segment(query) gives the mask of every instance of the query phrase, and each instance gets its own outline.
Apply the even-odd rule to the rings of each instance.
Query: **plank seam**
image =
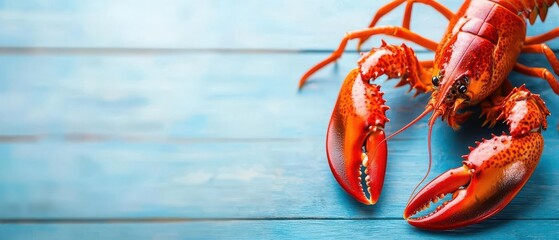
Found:
[[[120,223],[169,223],[192,222],[216,222],[239,221],[368,221],[375,220],[398,221],[405,221],[405,219],[396,217],[380,218],[346,218],[336,217],[332,218],[312,217],[295,217],[291,218],[288,217],[284,218],[20,218],[10,218],[0,219],[0,224],[86,224],[97,223],[101,224]],[[559,220],[558,218],[494,218],[487,221],[550,221]]]
[[[148,135],[119,135],[103,134],[81,133],[68,133],[66,134],[44,134],[10,135],[4,135],[0,134],[0,143],[33,143],[47,141],[74,142],[75,143],[106,142],[116,141],[146,143],[167,143],[182,144],[205,143],[282,143],[313,142],[323,139],[320,137],[298,137],[288,138],[276,137],[278,138],[270,137],[263,138],[255,137],[246,137],[248,138],[237,137],[172,137]],[[395,138],[391,141],[414,141],[423,138],[417,137],[419,138]]]
[[[24,55],[159,55],[182,54],[211,54],[215,53],[224,54],[328,54],[334,51],[336,49],[301,49],[261,48],[263,49],[255,48],[132,48],[110,47],[0,47],[0,55],[7,55],[17,54]],[[415,53],[426,53],[430,51],[425,49],[418,49]],[[345,53],[350,53],[357,54],[358,50],[346,50]]]
[[[107,142],[116,141],[153,143],[152,142],[183,144],[216,142],[219,143],[241,143],[284,142],[288,143],[297,142],[304,142],[315,141],[321,138],[251,138],[207,137],[209,138],[201,137],[171,137],[161,136],[139,135],[116,135],[94,134],[79,134],[71,133],[69,134],[56,134],[4,135],[0,135],[0,143],[33,143],[45,141],[50,141],[73,142],[78,143],[82,142],[86,143],[93,142]]]
[[[133,48],[111,47],[11,47],[0,47],[0,55],[173,55],[196,54],[213,54],[217,53],[222,54],[260,54],[264,55],[269,54],[331,54],[336,49],[292,49],[270,48],[183,48]],[[419,54],[431,53],[431,51],[426,49],[421,48],[413,51]],[[358,50],[345,50],[344,53],[349,54],[359,54]],[[552,49],[555,54],[559,54],[559,49]],[[365,49],[363,52],[369,51]]]

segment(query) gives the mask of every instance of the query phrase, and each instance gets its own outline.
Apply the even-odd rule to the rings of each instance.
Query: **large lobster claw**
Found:
[[[405,209],[404,216],[411,225],[421,228],[436,230],[452,229],[476,223],[488,218],[502,210],[516,195],[526,183],[536,168],[543,150],[543,139],[541,135],[541,129],[547,128],[546,117],[549,113],[539,95],[532,94],[523,86],[517,89],[515,88],[505,100],[500,118],[505,120],[510,126],[510,135],[494,136],[488,140],[484,140],[475,148],[471,148],[470,154],[464,157],[463,166],[446,172],[436,178],[428,184],[413,198]],[[434,211],[421,217],[410,218],[415,214],[429,207],[432,202],[436,203],[439,199],[444,198],[446,194],[452,194],[452,198],[438,206]]]
[[[385,114],[389,107],[385,105],[379,86],[370,83],[382,75],[386,75],[387,79],[400,79],[396,86],[410,85],[410,90],[417,89],[415,95],[432,90],[432,86],[426,83],[431,81],[431,71],[421,66],[413,50],[404,44],[400,46],[390,45],[383,41],[380,48],[373,48],[369,53],[364,53],[358,63],[358,68],[352,70],[346,78],[342,87],[328,127],[327,140],[327,153],[331,169],[336,179],[343,188],[358,201],[365,204],[375,204],[379,198],[383,185],[386,167],[387,148],[384,129],[385,123],[389,121]],[[366,181],[361,181],[364,176]],[[363,188],[362,183],[367,184]]]
[[[366,204],[375,204],[380,196],[384,180],[386,166],[387,146],[385,140],[384,125],[388,120],[384,114],[387,109],[382,98],[382,93],[379,86],[362,80],[360,72],[357,67],[349,73],[345,80],[332,114],[327,133],[327,154],[330,167],[336,179],[343,189],[360,202]],[[362,187],[362,165],[365,169],[365,178],[366,188]]]

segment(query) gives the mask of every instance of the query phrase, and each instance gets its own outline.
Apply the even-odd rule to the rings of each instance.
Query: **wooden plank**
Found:
[[[325,124],[331,108],[312,108],[313,100],[299,96],[310,95],[332,105],[337,91],[334,86],[325,97],[314,90],[298,95],[296,88],[297,76],[304,68],[289,63],[293,60],[302,65],[305,60],[317,61],[320,56],[276,55],[236,55],[204,54],[200,55],[169,55],[114,56],[110,57],[94,56],[1,56],[0,61],[3,67],[0,107],[4,114],[0,124],[4,135],[62,134],[71,133],[126,135],[155,135],[216,138],[223,137],[263,137],[272,138],[293,136],[296,132],[305,132],[317,117],[322,118],[321,126]],[[291,119],[299,117],[303,122],[285,121],[289,114]],[[322,86],[332,86],[332,82]],[[324,134],[321,127],[320,135]]]
[[[0,2],[0,47],[29,47],[128,48],[175,48],[198,49],[230,48],[255,49],[333,49],[345,32],[366,27],[375,11],[390,0],[374,1],[367,0],[351,1],[321,0],[264,2],[256,0],[246,0],[240,5],[236,2],[219,0],[203,1],[190,0],[186,1],[172,0],[161,1],[149,0],[140,2],[131,0],[114,2],[109,0],[77,2],[70,0],[61,0],[51,5],[38,0],[28,1],[9,0]],[[419,4],[413,17],[412,29],[434,39],[439,39],[446,27],[447,21],[434,10]],[[554,6],[549,12],[546,24],[539,23],[528,30],[530,35],[541,33],[559,25],[559,10]],[[403,7],[379,22],[383,25],[401,25]],[[457,9],[461,1],[439,0],[453,11]],[[370,46],[377,46],[379,42],[379,38],[370,42]],[[558,43],[554,41],[553,46],[557,47]]]
[[[20,143],[0,145],[0,215],[0,219],[69,219],[159,217],[199,219],[211,218],[316,218],[371,219],[401,219],[403,210],[413,188],[425,173],[427,166],[427,161],[424,137],[408,135],[389,143],[390,156],[383,193],[378,204],[374,206],[365,206],[354,201],[337,185],[325,160],[324,139],[281,141],[260,140],[243,142],[238,140],[231,142],[181,142],[161,143],[151,140],[135,143],[124,141],[75,142],[71,141],[44,141],[30,144]],[[556,162],[553,146],[559,143],[556,137],[547,140],[547,145],[539,166],[529,182],[508,207],[494,218],[499,219],[557,219],[559,211],[555,203],[559,196],[559,166]],[[450,168],[458,167],[461,160],[459,156],[468,152],[461,140],[448,142],[466,133],[453,134],[437,127],[433,147],[435,155],[431,178]],[[447,138],[440,137],[449,134]]]
[[[0,224],[0,236],[4,239],[54,239],[58,240],[71,239],[213,239],[345,239],[365,239],[370,238],[391,239],[396,237],[401,238],[426,239],[445,239],[449,237],[465,239],[480,237],[496,239],[548,239],[559,234],[559,221],[555,220],[523,221],[516,220],[510,221],[487,221],[481,224],[455,231],[437,232],[420,231],[408,225],[402,220],[345,221],[341,220],[332,221],[316,220],[286,220],[282,221],[227,221],[156,223],[123,223],[49,224]]]
[[[303,92],[297,93],[297,80],[305,70],[325,55],[283,55],[252,54],[148,55],[136,56],[0,56],[0,64],[4,67],[0,74],[2,82],[0,108],[5,115],[0,121],[0,133],[4,135],[32,135],[38,137],[76,133],[86,135],[137,137],[147,135],[216,138],[253,138],[322,137],[341,81],[350,68],[354,67],[357,57],[354,53],[346,57],[338,71],[332,73],[331,67],[318,74]],[[402,95],[406,90],[398,88],[393,95]],[[412,98],[408,96],[401,99],[407,103]],[[394,90],[388,86],[385,91],[389,94]],[[417,101],[419,107],[425,99]]]
[[[0,56],[0,94],[0,111],[4,114],[0,121],[0,136],[65,137],[69,134],[86,137],[111,138],[171,137],[206,138],[280,138],[323,137],[341,81],[349,70],[355,66],[357,54],[349,54],[340,61],[336,70],[331,66],[316,74],[304,90],[298,94],[296,87],[299,76],[313,64],[326,56],[326,54],[299,55],[295,54],[230,54],[146,55],[87,56],[43,56]],[[393,89],[394,82],[381,83],[391,109],[387,114],[392,121],[387,127],[388,132],[392,132],[416,117],[427,101],[427,96],[421,96],[414,100],[405,88]],[[557,108],[559,100],[544,82],[516,74],[511,76],[517,86],[525,81],[533,91],[542,94],[552,112]],[[525,56],[521,61],[534,66],[548,66],[542,56]],[[549,117],[550,126],[557,126],[557,118]],[[425,125],[418,125],[421,135],[425,134]],[[422,59],[430,59],[430,54],[417,54]]]

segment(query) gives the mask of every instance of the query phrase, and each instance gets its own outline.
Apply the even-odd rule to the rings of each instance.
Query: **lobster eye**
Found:
[[[439,86],[440,81],[439,76],[434,76],[432,79],[432,84],[437,87]]]
[[[460,85],[458,89],[459,92],[463,94],[467,92],[467,86],[463,85]]]

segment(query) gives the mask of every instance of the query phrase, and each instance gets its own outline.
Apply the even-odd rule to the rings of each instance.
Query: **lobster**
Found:
[[[481,222],[502,210],[524,186],[534,171],[542,154],[544,144],[541,132],[547,128],[546,118],[550,113],[540,95],[531,93],[525,86],[513,87],[507,77],[511,71],[545,80],[555,93],[559,95],[559,84],[553,74],[546,68],[531,67],[518,63],[517,59],[521,53],[536,53],[545,55],[555,73],[559,75],[559,61],[553,52],[544,42],[559,37],[559,27],[538,36],[526,37],[527,24],[532,24],[539,18],[544,22],[549,8],[558,0],[466,0],[456,13],[434,0],[396,0],[380,8],[367,29],[348,32],[336,50],[328,57],[311,68],[301,77],[299,84],[300,90],[312,74],[341,57],[349,40],[358,39],[358,48],[373,35],[386,35],[409,41],[435,52],[434,60],[419,61],[412,49],[404,44],[392,45],[383,41],[381,46],[362,54],[355,69],[350,71],[343,83],[329,123],[326,139],[326,151],[329,164],[335,178],[342,188],[358,201],[365,204],[376,204],[381,193],[387,164],[387,140],[403,131],[431,113],[428,123],[429,164],[431,161],[431,137],[434,124],[439,117],[455,130],[473,113],[466,110],[473,106],[480,106],[485,125],[494,126],[499,120],[508,125],[508,132],[476,143],[476,147],[470,147],[470,154],[463,156],[463,165],[442,174],[426,185],[410,199],[403,214],[408,223],[419,228],[431,230],[444,230],[462,227]],[[389,120],[385,114],[388,109],[379,86],[373,82],[383,74],[389,79],[400,79],[396,86],[410,86],[410,91],[415,88],[415,95],[430,93],[430,98],[423,112],[409,123],[387,137],[384,130],[385,125]],[[410,30],[410,18],[414,3],[421,3],[433,8],[449,20],[449,25],[441,41],[437,43]],[[377,22],[385,15],[406,2],[403,26],[376,26]],[[424,210],[441,199],[445,202],[425,214]]]

